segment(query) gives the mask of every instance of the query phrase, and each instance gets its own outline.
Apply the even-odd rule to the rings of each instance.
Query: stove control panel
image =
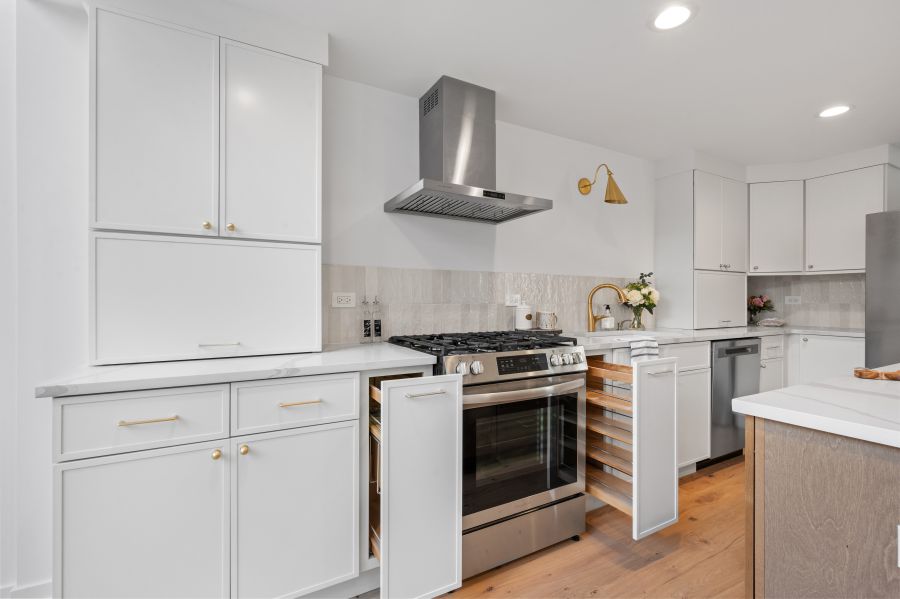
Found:
[[[579,347],[566,346],[550,349],[486,353],[450,356],[444,359],[445,372],[451,373],[455,372],[464,376],[464,384],[486,383],[493,381],[582,372],[587,370],[583,348]]]

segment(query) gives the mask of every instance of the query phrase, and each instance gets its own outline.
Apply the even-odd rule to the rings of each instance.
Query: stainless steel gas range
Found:
[[[584,532],[585,528],[585,499],[584,495],[586,394],[584,350],[573,339],[550,333],[510,332],[407,336],[391,337],[390,342],[438,356],[435,374],[456,373],[463,375],[463,578],[466,578]]]

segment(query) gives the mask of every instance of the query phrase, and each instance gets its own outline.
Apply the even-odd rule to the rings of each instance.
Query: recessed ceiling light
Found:
[[[655,28],[661,30],[667,30],[675,28],[685,23],[690,18],[692,13],[690,9],[685,6],[679,5],[674,5],[668,7],[658,14],[653,23]]]
[[[847,105],[835,105],[830,107],[826,108],[820,112],[818,116],[822,118],[829,118],[841,115],[846,113],[851,110],[851,106]]]

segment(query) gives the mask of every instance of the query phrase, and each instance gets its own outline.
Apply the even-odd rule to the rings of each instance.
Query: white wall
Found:
[[[34,386],[41,381],[62,376],[87,363],[87,240],[87,132],[88,100],[87,21],[85,12],[78,5],[28,0],[18,0],[16,6],[17,126],[18,139],[17,188],[18,320],[16,396],[18,449],[15,471],[16,570],[15,583],[22,593],[49,580],[51,573],[51,402],[33,398]]]
[[[554,210],[497,226],[383,212],[383,203],[418,179],[418,134],[417,99],[334,77],[325,77],[324,259],[325,263],[421,268],[531,272],[584,275],[634,276],[652,266],[653,166],[650,161],[503,122],[497,122],[497,186],[499,190],[536,195],[554,200]],[[602,203],[606,175],[589,197],[579,195],[576,184],[579,177],[591,176],[600,162],[609,162],[630,204],[621,207]]]
[[[16,416],[16,362],[16,228],[15,183],[15,4],[12,0],[1,0],[0,5],[0,597],[15,583],[15,573],[14,481],[16,446],[15,426]]]

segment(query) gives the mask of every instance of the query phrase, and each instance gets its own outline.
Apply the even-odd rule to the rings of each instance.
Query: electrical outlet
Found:
[[[521,294],[506,294],[506,307],[517,307],[521,305]]]
[[[801,305],[801,296],[785,296],[785,305]]]
[[[351,308],[356,307],[356,296],[355,292],[333,292],[332,297],[332,307],[339,308]]]

